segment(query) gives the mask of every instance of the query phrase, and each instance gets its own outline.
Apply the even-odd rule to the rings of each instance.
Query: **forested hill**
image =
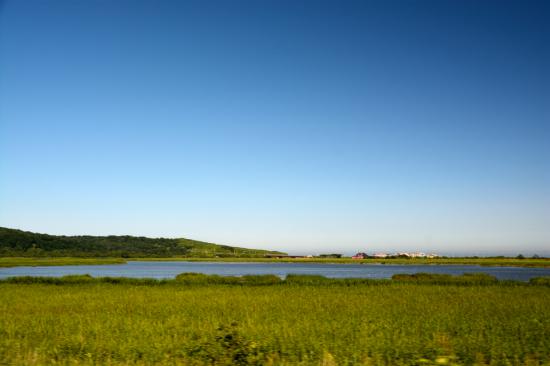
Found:
[[[126,236],[61,236],[35,233],[0,227],[0,256],[52,256],[91,257],[171,257],[175,256],[198,257],[262,257],[267,254],[275,252],[227,246],[181,238],[175,239]]]

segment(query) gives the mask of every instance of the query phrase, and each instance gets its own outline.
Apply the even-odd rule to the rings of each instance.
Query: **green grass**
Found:
[[[140,365],[198,365],[205,364],[228,365],[426,365],[434,364],[497,365],[549,365],[550,359],[550,281],[542,279],[526,283],[503,283],[496,281],[454,283],[457,279],[425,275],[395,280],[332,280],[317,276],[292,276],[285,282],[270,276],[253,276],[225,281],[218,276],[183,274],[175,280],[113,279],[96,279],[85,276],[73,276],[62,279],[28,278],[24,281],[0,281],[0,364],[15,365],[85,364]]]
[[[127,262],[124,259],[120,258],[82,258],[66,257],[44,258],[40,257],[38,258],[16,257],[0,257],[0,267],[32,266],[49,266],[72,265],[87,265],[110,264],[122,264]]]

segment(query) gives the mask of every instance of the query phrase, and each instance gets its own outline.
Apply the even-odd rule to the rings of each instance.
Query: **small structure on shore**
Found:
[[[353,257],[352,255],[352,259],[364,259],[368,258],[368,255],[367,254],[363,252],[358,252],[360,253],[356,253]]]

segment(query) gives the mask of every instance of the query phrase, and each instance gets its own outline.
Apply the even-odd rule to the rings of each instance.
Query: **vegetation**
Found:
[[[0,257],[114,257],[121,258],[144,257],[171,257],[175,256],[194,257],[252,257],[263,256],[270,253],[280,253],[262,250],[248,249],[215,244],[180,238],[176,239],[138,237],[128,236],[59,236],[35,233],[0,227]]]
[[[538,267],[550,267],[550,258],[519,259],[506,257],[469,257],[461,258],[457,257],[435,258],[396,258],[374,259],[331,258],[321,258],[317,257],[311,258],[245,258],[247,257],[233,258],[229,257],[225,258],[201,258],[197,257],[191,258],[135,258],[131,260],[148,261],[176,261],[180,260],[185,261],[205,261],[228,262],[281,262],[304,263],[315,263],[366,264],[373,264],[420,265],[424,264],[435,265],[469,265],[492,266]]]
[[[492,266],[540,267],[550,267],[550,260],[546,259],[528,260],[518,260],[511,258],[500,259],[488,258],[478,258],[474,259],[462,258],[443,258],[425,260],[419,259],[413,259],[357,260],[346,258],[334,259],[336,258],[274,258],[252,257],[205,257],[201,258],[197,257],[153,257],[147,258],[139,257],[135,258],[91,257],[0,257],[0,267],[31,266],[48,266],[71,265],[124,264],[127,260],[138,261],[192,261],[237,262],[260,262],[264,263],[275,262],[314,263],[366,264],[370,264],[421,265],[425,264],[436,265],[469,265]]]
[[[520,365],[541,365],[550,363],[550,279],[514,284],[497,281],[462,281],[458,278],[432,278],[422,275],[394,280],[338,280],[315,276],[289,276],[285,281],[273,276],[251,276],[244,278],[227,278],[195,274],[183,274],[174,280],[162,280],[73,276],[61,278],[16,278],[0,281],[0,364],[47,365],[51,364],[172,365]]]
[[[29,266],[73,265],[96,264],[119,264],[126,263],[126,260],[139,261],[204,261],[227,262],[282,262],[305,263],[329,263],[352,264],[371,264],[420,265],[424,264],[437,265],[469,265],[492,266],[540,267],[550,267],[550,260],[542,258],[538,259],[520,260],[513,258],[445,258],[423,259],[411,258],[413,259],[386,259],[382,260],[376,259],[356,260],[349,258],[280,258],[246,257],[151,257],[147,258],[141,257],[132,258],[94,257],[0,257],[0,267]]]
[[[117,277],[93,277],[88,274],[80,275],[68,275],[60,277],[22,276],[9,277],[0,279],[0,283],[21,284],[53,284],[58,285],[103,283],[135,285],[171,285],[178,286],[201,285],[225,285],[248,286],[285,285],[310,285],[314,286],[325,285],[329,286],[386,285],[392,283],[438,285],[457,285],[474,286],[488,285],[511,286],[550,286],[550,277],[536,277],[527,282],[508,280],[498,280],[494,276],[483,273],[468,273],[457,276],[445,274],[418,273],[414,274],[396,274],[390,279],[350,278],[330,278],[320,275],[312,275],[290,274],[283,278],[272,274],[262,275],[225,276],[192,272],[180,273],[175,279],[164,279]]]
[[[0,267],[33,266],[50,266],[73,265],[88,265],[111,264],[122,264],[127,262],[124,259],[120,258],[86,258],[64,257],[56,257],[52,258],[46,257],[2,257],[0,260]]]
[[[331,254],[320,254],[319,257],[322,258],[341,258],[342,256],[342,254],[338,254],[335,253]]]
[[[542,286],[549,286],[550,288],[550,277],[534,277],[536,278],[531,278],[529,282],[530,284]]]
[[[455,276],[447,274],[419,273],[415,274],[396,274],[392,276],[392,280],[396,281],[405,282],[425,283],[445,285],[446,284],[458,284],[467,285],[476,284],[480,285],[485,284],[493,284],[498,282],[497,277],[483,273],[466,273],[460,276]],[[515,283],[515,281],[500,281],[503,283]]]

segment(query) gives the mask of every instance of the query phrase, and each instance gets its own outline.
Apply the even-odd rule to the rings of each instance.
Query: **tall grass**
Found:
[[[550,286],[550,277],[536,277],[527,282],[508,280],[498,280],[494,276],[483,273],[466,273],[462,275],[437,274],[427,273],[405,274],[394,274],[391,280],[383,279],[355,278],[328,278],[321,275],[312,275],[290,274],[283,278],[270,274],[260,275],[226,276],[189,272],[178,274],[174,279],[133,278],[125,277],[93,277],[88,274],[80,275],[70,275],[58,277],[24,276],[11,277],[0,279],[0,283],[23,284],[43,284],[66,285],[100,283],[135,285],[180,285],[184,286],[193,285],[230,285],[247,286],[270,285],[331,286],[338,285],[342,286],[379,285],[394,283],[429,284],[446,285],[465,285],[470,286],[474,285],[523,286]]]
[[[499,282],[496,277],[485,273],[466,273],[459,276],[455,276],[447,274],[419,273],[414,274],[396,274],[392,276],[392,280],[396,281],[405,282],[427,283],[436,284],[460,284],[467,285],[476,284],[480,285],[487,284],[495,284]],[[515,281],[501,281],[501,283],[512,283]]]
[[[320,277],[290,276],[284,281],[276,277],[260,276],[233,278],[227,282],[211,283],[215,277],[185,273],[174,280],[108,279],[74,276],[61,279],[13,279],[0,282],[0,364],[21,365],[77,364],[148,365],[158,364],[181,365],[265,365],[418,365],[441,364],[541,365],[550,363],[550,290],[544,279],[507,287],[495,282],[451,283],[456,280],[437,283],[418,275],[416,280],[342,281]]]

